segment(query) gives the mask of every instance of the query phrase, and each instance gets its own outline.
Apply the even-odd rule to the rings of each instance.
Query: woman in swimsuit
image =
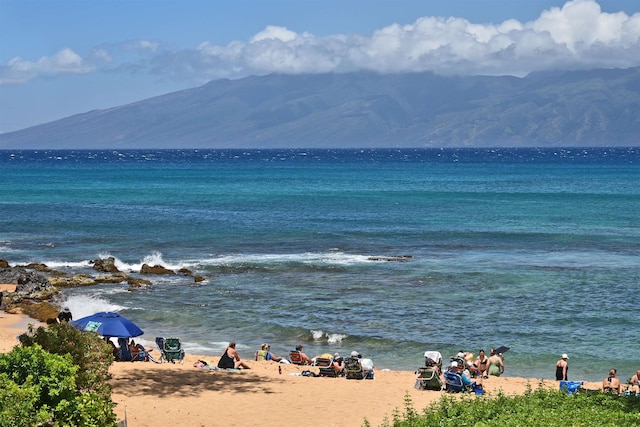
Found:
[[[476,366],[477,370],[477,374],[481,377],[487,378],[487,371],[488,359],[485,355],[485,353],[484,349],[480,349],[479,351],[479,355],[474,364]]]
[[[499,376],[504,373],[504,364],[501,357],[497,353],[495,349],[491,349],[491,355],[488,359],[488,375]]]
[[[568,358],[567,354],[562,354],[561,358],[556,364],[556,380],[559,381],[567,381],[568,379]]]
[[[218,363],[218,368],[229,369],[237,369],[241,368],[250,369],[248,365],[240,359],[240,357],[235,349],[236,343],[232,341],[229,345],[225,350]]]

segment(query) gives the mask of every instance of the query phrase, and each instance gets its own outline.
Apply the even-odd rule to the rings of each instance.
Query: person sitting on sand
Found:
[[[477,375],[482,377],[484,378],[488,378],[488,358],[486,357],[484,349],[480,349],[479,352],[478,358],[475,360],[474,364],[476,368],[477,372]]]
[[[640,370],[637,370],[635,375],[634,375],[630,378],[629,383],[638,387],[638,393],[640,393]]]
[[[270,350],[270,345],[267,343],[263,343],[260,350],[256,351],[255,356],[255,361],[273,361],[281,363],[289,363],[289,361],[283,357],[274,355]]]
[[[610,369],[608,377],[603,380],[603,384],[602,386],[603,392],[610,393],[618,395],[621,393],[621,385],[620,380],[616,376],[618,371],[614,368]]]
[[[491,355],[488,359],[488,375],[493,376],[498,376],[498,377],[504,373],[504,364],[501,357],[496,353],[496,350],[492,348],[491,351]]]
[[[241,359],[235,348],[237,344],[233,341],[231,341],[228,346],[225,350],[218,363],[218,367],[224,369],[238,369],[242,368],[249,369],[251,368],[244,362]]]
[[[556,380],[559,381],[568,381],[568,358],[567,354],[562,354],[561,358],[556,364]]]

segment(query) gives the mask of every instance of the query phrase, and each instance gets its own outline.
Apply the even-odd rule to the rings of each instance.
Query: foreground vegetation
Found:
[[[628,427],[640,425],[640,397],[620,397],[597,392],[583,392],[571,395],[559,390],[551,390],[540,387],[533,392],[530,387],[525,394],[511,397],[499,394],[495,397],[474,398],[470,396],[446,395],[426,408],[420,414],[415,410],[409,395],[405,397],[405,414],[395,411],[392,422],[386,421],[382,427],[463,427],[467,426],[480,427],[518,427],[531,426],[564,427],[570,426],[581,427]]]
[[[107,427],[116,425],[116,418],[113,411],[114,405],[112,400],[108,369],[113,360],[111,349],[98,335],[91,333],[83,333],[72,327],[56,324],[46,328],[41,327],[36,330],[30,328],[28,333],[20,336],[21,346],[17,346],[9,353],[0,355],[0,427],[14,427],[42,425],[51,426],[70,426]]]

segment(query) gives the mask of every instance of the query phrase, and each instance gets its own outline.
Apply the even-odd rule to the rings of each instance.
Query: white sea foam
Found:
[[[90,295],[79,295],[69,296],[66,300],[61,303],[64,306],[69,308],[72,314],[74,319],[78,319],[100,312],[117,312],[126,308],[126,307],[111,303],[105,299],[101,298],[99,295],[94,294]]]
[[[55,269],[61,269],[65,268],[72,269],[77,269],[86,268],[90,266],[89,260],[75,262],[69,261],[65,261],[52,260],[42,262],[50,268]]]
[[[344,334],[339,334],[335,333],[337,334],[327,334],[327,340],[328,344],[334,344],[342,342],[348,335]]]
[[[318,253],[310,252],[295,254],[244,254],[222,255],[203,260],[203,264],[216,265],[227,265],[241,263],[250,263],[255,264],[285,262],[293,262],[317,264],[350,265],[371,262],[370,255],[347,254],[343,252],[322,252]]]
[[[114,265],[121,271],[137,272],[141,270],[143,263],[151,266],[160,265],[168,269],[174,270],[178,270],[187,266],[187,264],[179,262],[180,263],[171,263],[163,259],[163,255],[160,251],[155,251],[146,256],[138,263],[128,263],[123,261],[119,258],[109,253],[102,253],[98,255],[102,260],[110,257],[114,257]]]
[[[312,338],[313,336],[314,341],[320,341],[325,340],[329,344],[336,344],[342,342],[349,335],[335,333],[331,333],[325,332],[321,330],[311,330]]]

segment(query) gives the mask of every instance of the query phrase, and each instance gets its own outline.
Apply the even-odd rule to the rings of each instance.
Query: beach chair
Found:
[[[459,373],[447,370],[444,374],[445,382],[445,390],[449,392],[464,392],[471,391],[471,387],[464,384],[462,377]]]
[[[345,375],[346,379],[373,379],[372,375],[364,370],[359,358],[355,357],[350,357],[345,360]]]
[[[329,355],[327,358],[325,354],[324,356],[317,357],[315,361],[315,366],[319,367],[319,377],[331,377],[336,378],[341,376],[341,372],[336,372],[333,366],[333,357]]]
[[[185,353],[181,346],[180,339],[176,338],[172,338],[156,337],[156,343],[161,353],[160,362],[169,362],[174,363],[177,361],[182,364],[184,360]]]
[[[436,366],[420,367],[416,373],[416,383],[415,388],[421,390],[432,390],[441,391],[443,387],[443,383],[440,374],[440,369]]]
[[[296,350],[292,350],[289,354],[289,359],[292,364],[300,365],[304,365],[306,364],[303,360],[301,351]]]

